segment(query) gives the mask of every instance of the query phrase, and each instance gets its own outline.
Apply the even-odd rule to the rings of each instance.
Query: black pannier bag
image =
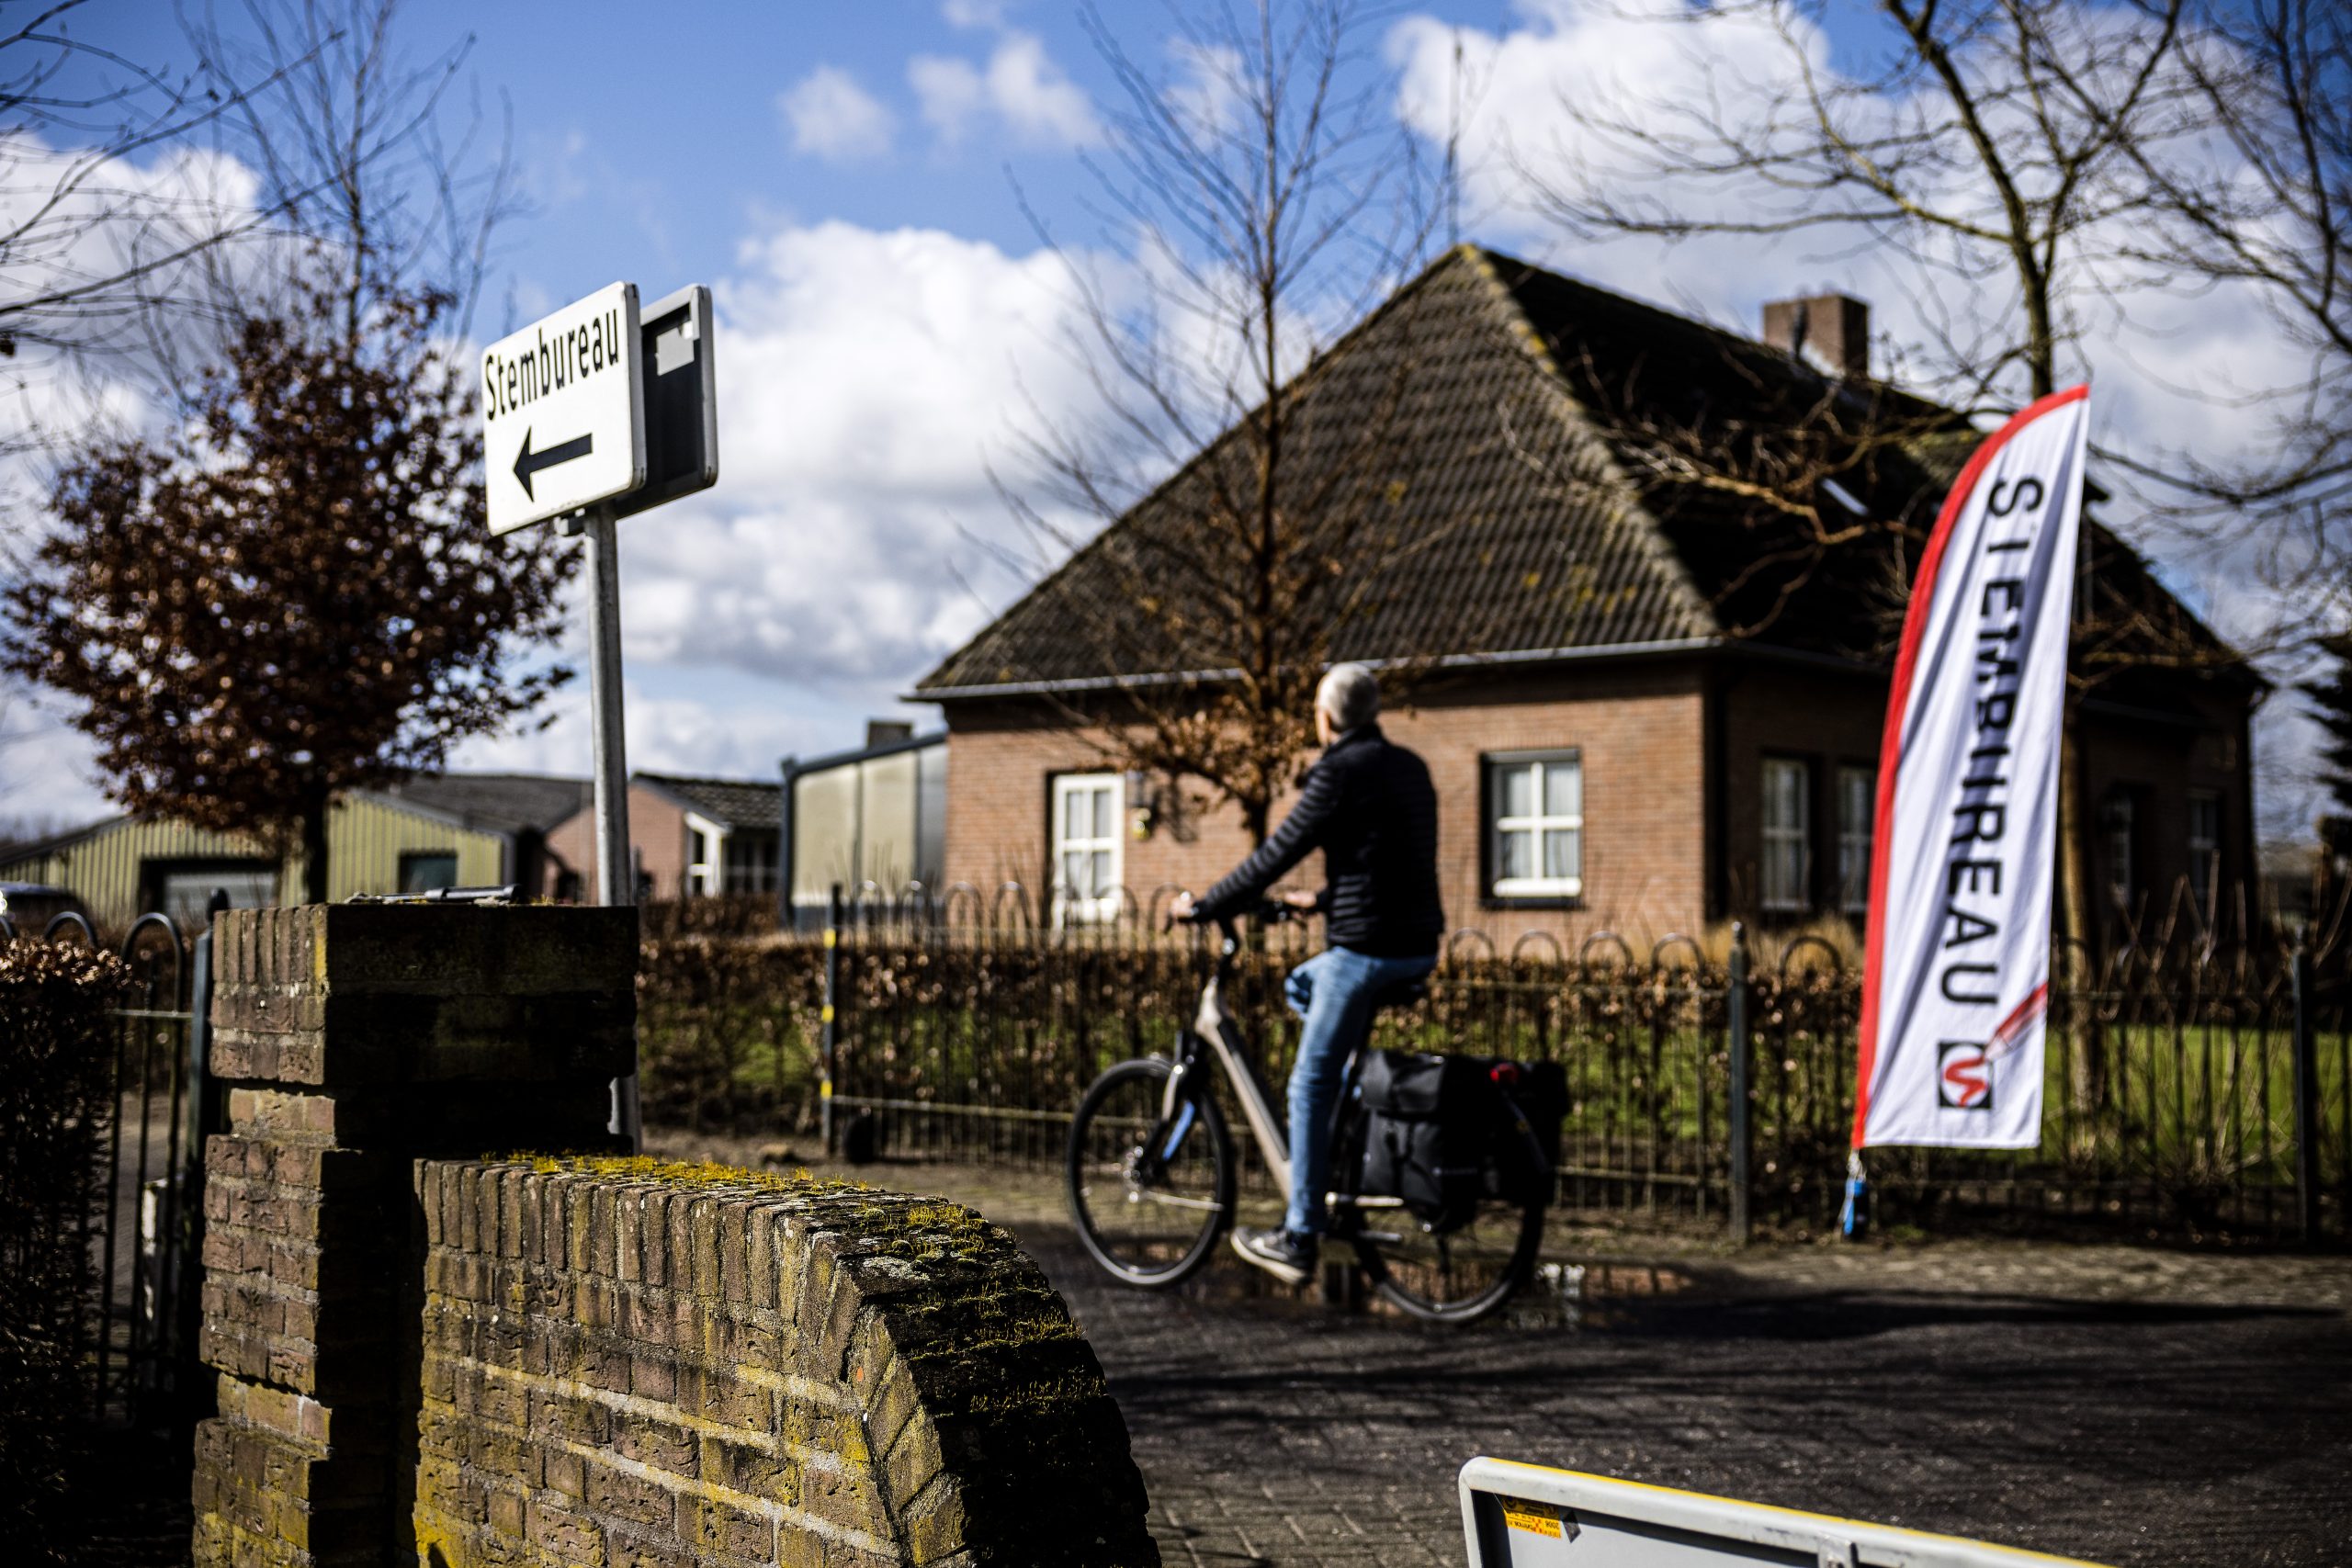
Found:
[[[1489,1065],[1490,1077],[1505,1091],[1524,1120],[1544,1163],[1538,1168],[1529,1156],[1522,1139],[1505,1138],[1489,1166],[1490,1194],[1520,1204],[1532,1200],[1549,1207],[1556,1196],[1561,1133],[1567,1104],[1565,1068],[1556,1062],[1524,1064],[1498,1061]]]
[[[1549,1205],[1555,1196],[1560,1131],[1566,1110],[1565,1072],[1557,1063],[1521,1065],[1500,1059],[1376,1050],[1364,1057],[1358,1084],[1367,1116],[1361,1192],[1400,1199],[1416,1216],[1441,1232],[1465,1223],[1482,1197]],[[1543,1163],[1538,1165],[1507,1117],[1504,1094],[1525,1120]]]
[[[1484,1061],[1472,1057],[1392,1051],[1366,1053],[1358,1083],[1367,1115],[1361,1191],[1367,1195],[1400,1198],[1415,1216],[1440,1231],[1466,1222],[1487,1188],[1487,1147],[1496,1121],[1496,1099]]]

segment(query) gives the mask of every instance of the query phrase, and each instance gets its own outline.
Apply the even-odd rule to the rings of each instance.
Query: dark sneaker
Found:
[[[1317,1239],[1312,1235],[1302,1235],[1282,1228],[1265,1229],[1238,1228],[1231,1237],[1232,1247],[1244,1260],[1291,1285],[1304,1284],[1311,1275],[1317,1258]]]

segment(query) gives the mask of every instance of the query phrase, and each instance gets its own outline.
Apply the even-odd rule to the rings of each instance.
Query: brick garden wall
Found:
[[[956,1205],[852,1187],[644,1161],[424,1164],[418,1176],[427,1238],[416,1529],[419,1550],[435,1563],[786,1564],[1154,1564],[1141,1483],[1097,1362],[1052,1289],[1008,1235]]]
[[[215,1413],[196,1429],[192,1558],[198,1568],[556,1563],[600,1568],[679,1564],[1156,1563],[1123,1426],[1092,1356],[1040,1273],[1004,1234],[948,1203],[737,1172],[663,1168],[604,1153],[610,1078],[633,1067],[638,925],[633,908],[340,906],[232,912],[219,918],[211,1069],[224,1083],[230,1127],[206,1142],[200,1358],[219,1373]],[[535,1147],[584,1152],[517,1163],[481,1164],[481,1151]]]
[[[228,912],[217,919],[211,1072],[225,1082],[230,1128],[206,1140],[200,1359],[220,1372],[217,1414],[196,1432],[194,1559],[199,1564],[380,1563],[403,1516],[416,1407],[411,1159],[513,1145],[593,1148],[605,1140],[609,1077],[634,1066],[635,910],[339,905]]]

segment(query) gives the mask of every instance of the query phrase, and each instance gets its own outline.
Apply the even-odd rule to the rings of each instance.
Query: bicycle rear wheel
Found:
[[[1498,1309],[1531,1274],[1542,1241],[1545,1204],[1484,1197],[1458,1223],[1433,1226],[1394,1200],[1355,1198],[1351,1203],[1348,1236],[1378,1295],[1408,1315],[1430,1321],[1465,1325]],[[1506,1135],[1525,1138],[1532,1168],[1546,1168],[1530,1134],[1516,1126]],[[1363,1168],[1360,1158],[1349,1157],[1339,1166],[1351,1186]],[[1352,1145],[1360,1150],[1363,1122],[1360,1113],[1354,1123]]]
[[[1192,1273],[1210,1257],[1232,1213],[1235,1178],[1231,1148],[1222,1115],[1205,1091],[1188,1099],[1169,1126],[1161,1126],[1162,1102],[1173,1067],[1154,1057],[1120,1063],[1108,1069],[1086,1092],[1073,1119],[1067,1157],[1068,1188],[1075,1226],[1087,1251],[1108,1273],[1132,1285],[1170,1286]]]

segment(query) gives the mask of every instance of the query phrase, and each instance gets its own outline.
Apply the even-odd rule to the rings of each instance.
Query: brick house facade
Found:
[[[1785,926],[1861,910],[1891,645],[1918,541],[1977,433],[1963,419],[1862,380],[1856,332],[1826,372],[1790,348],[1752,343],[1467,246],[1442,260],[1332,350],[1295,397],[1347,410],[1352,361],[1378,361],[1385,337],[1410,333],[1417,351],[1396,471],[1363,478],[1416,506],[1431,542],[1331,650],[1385,666],[1397,687],[1383,728],[1427,759],[1441,797],[1441,881],[1452,928],[1482,930],[1501,950],[1537,931],[1571,949],[1599,930],[1646,942],[1736,917]],[[1080,600],[1118,580],[1100,558],[1185,525],[1180,474],[924,680],[914,695],[942,704],[948,727],[946,883],[1063,890],[1045,912],[1068,920],[1102,915],[1107,904],[1067,890],[1102,877],[1136,906],[1212,882],[1249,850],[1238,811],[1195,809],[1198,785],[1121,771],[1114,729],[1157,683],[1218,680],[1179,652],[1088,645]],[[2089,583],[2074,661],[2094,906],[2107,941],[2191,887],[2226,919],[2229,890],[2254,878],[2248,729],[2263,682],[2158,583],[2128,546],[2090,522]],[[1756,564],[1795,553],[1787,535],[1701,487],[1664,484],[1620,427],[1639,387],[1688,405],[1658,424],[1738,411],[1751,425],[1807,420],[1859,388],[1902,417],[1905,437],[1838,471],[1838,503],[1873,521],[1781,581]],[[1595,476],[1573,491],[1556,479],[1571,471]]]

